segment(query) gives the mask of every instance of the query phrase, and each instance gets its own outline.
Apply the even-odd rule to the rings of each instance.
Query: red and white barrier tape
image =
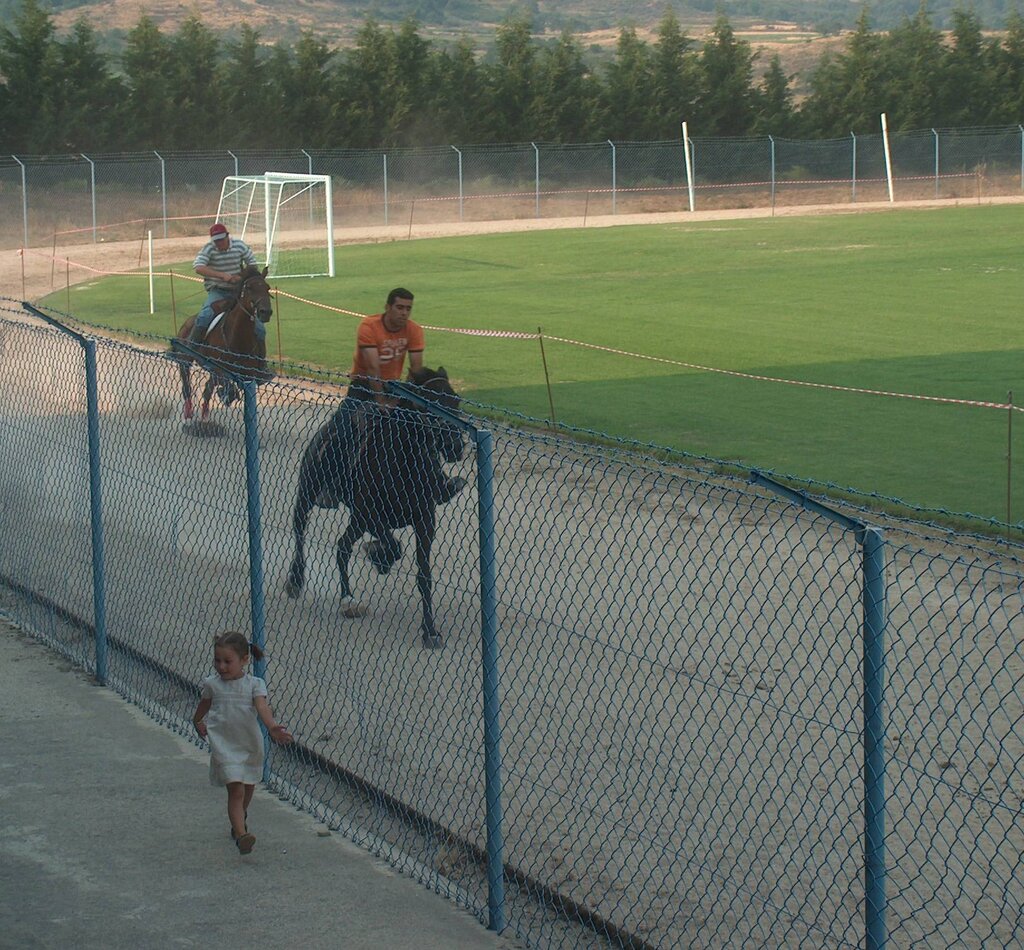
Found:
[[[1003,403],[888,391],[883,391],[857,387],[852,387],[752,374],[685,362],[662,357],[657,357],[570,339],[545,335],[544,339],[634,358],[657,362],[713,373],[757,381],[772,382],[804,387],[854,393],[985,408],[1024,410],[1024,406],[1018,406],[1007,403]]]

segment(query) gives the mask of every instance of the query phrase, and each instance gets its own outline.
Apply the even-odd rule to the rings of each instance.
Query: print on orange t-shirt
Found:
[[[362,354],[363,348],[373,348],[377,350],[380,368],[379,375],[382,380],[399,380],[404,366],[406,352],[422,352],[424,348],[424,337],[422,328],[410,319],[401,331],[392,334],[385,327],[383,321],[383,313],[363,318],[358,330],[356,349],[351,374],[353,378],[369,376],[369,371]]]

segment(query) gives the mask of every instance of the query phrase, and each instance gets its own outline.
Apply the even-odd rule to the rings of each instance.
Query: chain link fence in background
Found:
[[[217,629],[240,628],[265,639],[274,708],[297,736],[297,745],[270,751],[271,787],[493,925],[503,922],[531,946],[881,946],[950,946],[1020,946],[1024,841],[1024,589],[1020,547],[811,498],[753,476],[732,478],[685,457],[657,458],[519,428],[464,404],[466,430],[491,432],[446,469],[468,485],[439,508],[432,555],[433,607],[444,649],[424,649],[411,532],[399,532],[406,553],[386,576],[359,549],[349,572],[362,612],[340,602],[335,550],[347,513],[317,509],[308,525],[306,584],[299,598],[286,596],[297,474],[306,446],[337,406],[338,393],[294,377],[251,388],[245,406],[217,407],[209,425],[182,424],[177,368],[167,356],[101,338],[70,336],[9,302],[2,305],[0,400],[0,605],[5,615],[186,736]],[[488,616],[496,623],[499,683],[486,688]],[[496,601],[490,611],[481,566],[493,565]]]
[[[773,138],[691,138],[691,171],[689,175],[682,141],[579,144],[475,145],[393,150],[305,149],[0,157],[0,248],[143,238],[150,229],[156,237],[201,234],[215,212],[223,178],[274,171],[333,176],[336,240],[347,228],[607,214],[845,203],[888,200],[888,179],[882,134],[854,136],[821,142]],[[975,199],[1024,192],[1024,127],[934,130],[890,134],[893,198],[897,201],[928,198]]]

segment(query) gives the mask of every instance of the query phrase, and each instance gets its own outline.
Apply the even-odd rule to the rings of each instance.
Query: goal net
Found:
[[[268,172],[258,176],[231,176],[224,179],[216,219],[225,223],[231,233],[248,243],[257,258],[269,267],[269,275],[275,277],[335,276],[331,176],[326,176]]]

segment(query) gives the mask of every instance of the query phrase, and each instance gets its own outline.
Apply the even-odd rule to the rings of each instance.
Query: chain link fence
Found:
[[[683,141],[449,146],[384,151],[344,149],[239,150],[52,156],[0,156],[0,247],[138,239],[151,229],[156,237],[201,234],[215,212],[224,177],[273,171],[333,176],[336,239],[343,239],[345,228],[608,214],[887,201],[890,182],[882,134],[817,142],[769,137],[691,138],[691,167],[688,172]],[[1002,128],[931,130],[890,134],[891,180],[894,200],[983,198],[1024,192],[1024,127]]]
[[[1024,841],[1024,577],[1019,546],[875,514],[679,456],[653,457],[511,424],[490,408],[464,405],[465,452],[445,470],[467,486],[435,510],[431,599],[443,649],[424,648],[412,532],[398,532],[405,552],[386,575],[359,546],[348,567],[355,603],[343,602],[335,551],[348,517],[345,509],[315,509],[306,530],[306,584],[297,598],[287,594],[299,466],[309,443],[338,406],[342,385],[281,376],[200,423],[183,423],[177,366],[168,354],[65,330],[74,319],[51,311],[43,321],[0,301],[0,453],[0,610],[184,736],[211,661],[213,632],[236,627],[265,642],[274,710],[298,737],[295,747],[270,747],[270,787],[495,926],[507,926],[530,946],[1020,946]],[[422,413],[398,424],[419,439],[434,417]]]

